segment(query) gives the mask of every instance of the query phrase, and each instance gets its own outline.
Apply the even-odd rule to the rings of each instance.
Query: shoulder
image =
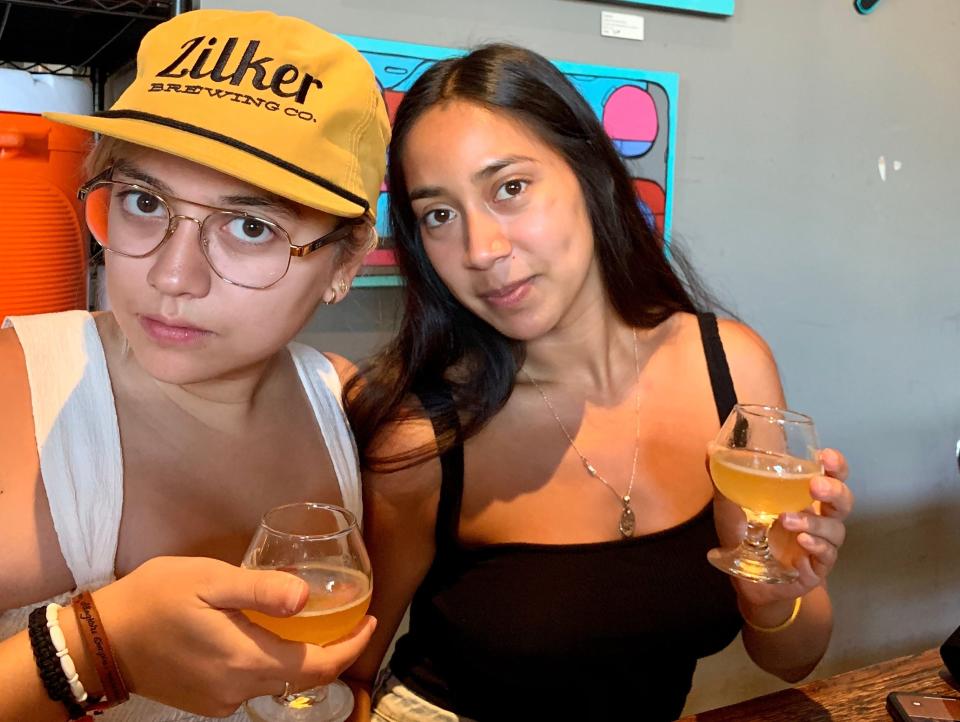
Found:
[[[365,492],[396,502],[406,504],[431,497],[439,488],[442,474],[440,461],[436,454],[436,439],[433,426],[417,399],[413,397],[406,402],[407,412],[402,419],[390,422],[381,428],[371,443],[368,454],[369,465],[375,469],[364,474]],[[381,467],[377,460],[392,460]],[[425,454],[428,458],[422,459]]]
[[[732,319],[718,318],[717,323],[719,335],[738,399],[744,402],[783,405],[783,394],[777,364],[769,346],[759,333],[746,324]],[[671,357],[677,362],[674,368],[703,369],[706,361],[698,316],[690,313],[677,313],[652,331],[662,336],[663,344],[671,347],[676,355]]]
[[[732,372],[739,371],[745,373],[777,374],[776,362],[771,348],[759,333],[744,323],[729,319],[718,319],[719,332],[726,356]]]
[[[313,345],[295,341],[287,343],[286,349],[291,367],[295,369],[300,378],[300,382],[308,391],[312,389],[319,392],[321,396],[332,394],[341,406],[345,405],[344,390],[348,380],[355,374],[351,362],[339,355],[321,351]]]
[[[323,352],[323,356],[331,363],[337,374],[341,382],[344,386],[356,376],[358,372],[358,367],[350,360],[338,354],[330,352]]]
[[[720,336],[738,397],[742,402],[783,404],[783,393],[778,369],[772,350],[760,334],[744,323],[728,319],[719,319],[718,324]]]

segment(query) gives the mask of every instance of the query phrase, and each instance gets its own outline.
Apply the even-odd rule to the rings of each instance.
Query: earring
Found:
[[[348,287],[345,279],[341,277],[339,281],[339,290],[342,295],[344,295],[347,293]]]

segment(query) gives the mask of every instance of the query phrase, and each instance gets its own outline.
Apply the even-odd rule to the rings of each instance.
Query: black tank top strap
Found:
[[[719,333],[716,315],[712,313],[697,313],[698,320],[712,389],[719,419],[721,424],[726,420],[737,400],[736,394],[725,353]]]
[[[464,477],[464,457],[459,418],[449,386],[443,385],[427,394],[421,394],[420,399],[430,418],[437,440],[453,431],[455,442],[439,456],[442,475],[435,531],[436,552],[439,557],[454,548],[458,535]]]

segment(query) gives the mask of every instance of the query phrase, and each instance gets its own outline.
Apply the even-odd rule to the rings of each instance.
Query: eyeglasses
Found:
[[[361,219],[349,219],[329,233],[305,245],[294,245],[288,232],[277,223],[242,212],[223,209],[170,196],[164,197],[156,191],[135,184],[111,179],[111,167],[79,188],[78,198],[83,201],[87,226],[98,244],[107,251],[132,258],[143,258],[155,253],[175,231],[181,221],[191,221],[198,225],[202,251],[212,270],[224,281],[245,288],[264,289],[276,284],[288,271],[291,257],[303,257],[348,236]],[[202,219],[174,213],[171,203],[176,201],[188,203],[212,211]]]

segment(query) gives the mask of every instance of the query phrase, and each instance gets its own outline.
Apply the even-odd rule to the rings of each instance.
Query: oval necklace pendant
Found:
[[[622,537],[627,538],[633,536],[635,528],[635,514],[627,501],[623,501],[623,510],[620,517],[619,526],[619,531]]]

